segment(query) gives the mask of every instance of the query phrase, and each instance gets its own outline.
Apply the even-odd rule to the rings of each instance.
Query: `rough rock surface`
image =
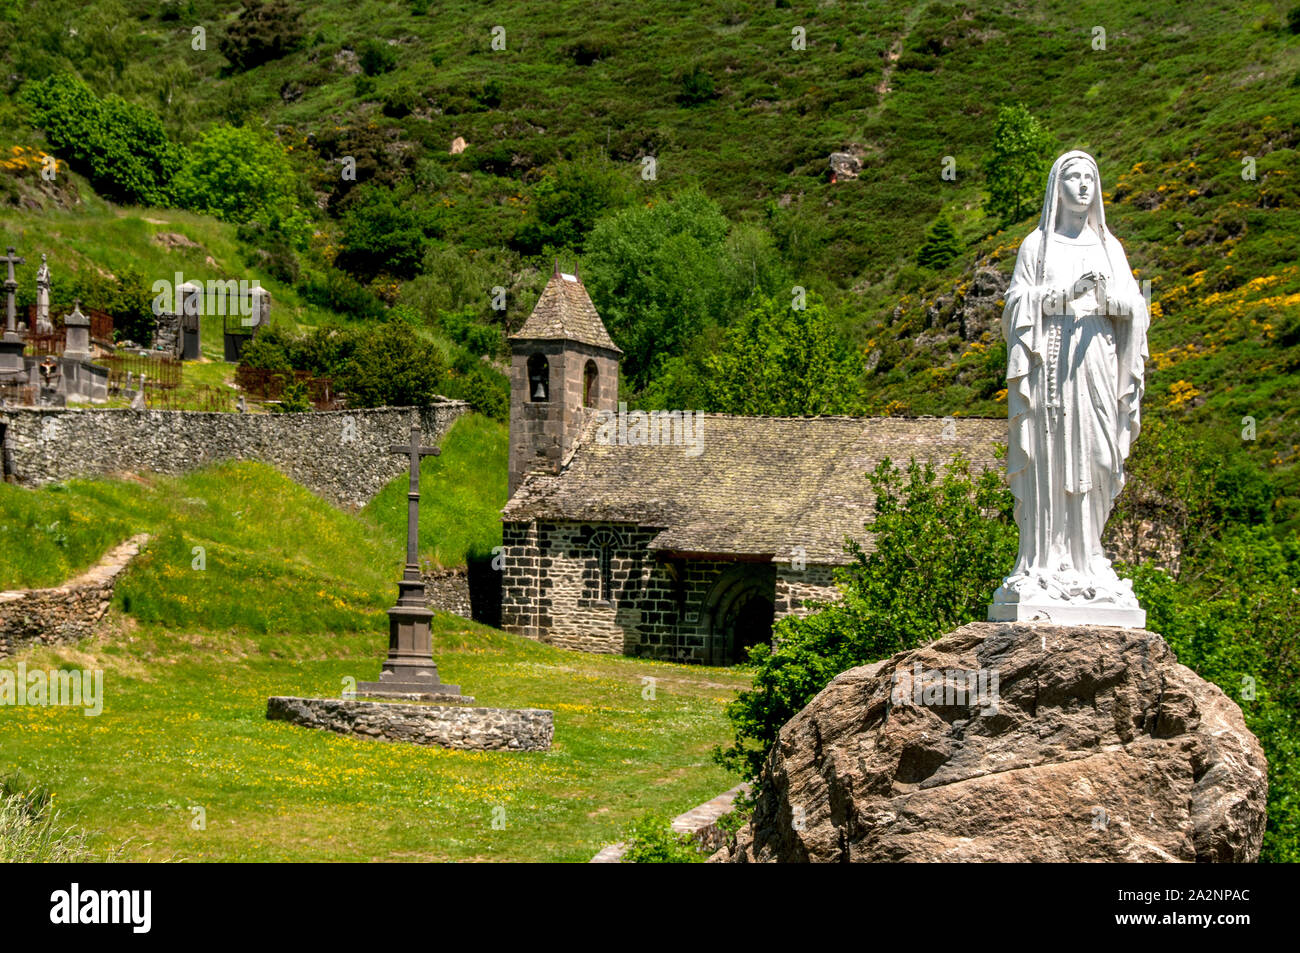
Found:
[[[1139,629],[974,622],[925,647],[840,674],[783,729],[765,768],[765,786],[750,824],[740,832],[734,852],[721,851],[714,859],[737,861],[1255,861],[1265,826],[1266,760],[1235,702],[1178,662],[1161,636]],[[951,695],[937,700],[934,685],[958,682],[935,672],[984,672],[987,695],[968,704]]]

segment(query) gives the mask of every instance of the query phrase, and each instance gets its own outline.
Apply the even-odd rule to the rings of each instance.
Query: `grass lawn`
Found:
[[[35,490],[0,484],[0,585],[55,585],[128,536],[147,529],[154,539],[118,583],[109,615],[96,637],[76,646],[30,651],[0,664],[103,669],[106,704],[97,718],[68,708],[0,707],[0,776],[16,769],[53,788],[64,822],[95,831],[100,846],[128,841],[127,858],[215,860],[364,860],[368,859],[585,860],[639,813],[677,814],[729,788],[735,780],[710,761],[709,751],[728,736],[722,707],[748,679],[744,673],[564,651],[441,614],[435,617],[435,651],[443,676],[486,706],[552,708],[556,742],[549,753],[454,752],[345,737],[265,720],[266,699],[272,694],[340,695],[346,679],[376,678],[388,642],[385,609],[395,600],[405,522],[387,510],[392,487],[367,512],[345,514],[261,463],[226,463],[183,476],[76,481]],[[504,482],[504,428],[482,418],[464,418],[447,434],[444,456],[425,462],[422,542],[428,555],[449,564],[500,530],[482,472],[491,465]],[[193,807],[204,808],[207,829],[192,830]],[[465,486],[484,502],[466,508]]]
[[[729,788],[736,781],[711,762],[708,752],[726,736],[722,706],[747,679],[740,673],[559,650],[441,614],[435,620],[435,651],[442,675],[487,706],[548,707],[556,713],[553,750],[545,753],[457,752],[346,737],[265,720],[265,699],[272,694],[338,695],[347,676],[369,680],[378,674],[386,633],[244,636],[140,626],[117,611],[103,635],[76,648],[27,654],[28,667],[103,667],[106,701],[102,715],[88,718],[78,708],[0,708],[0,771],[19,769],[53,788],[63,820],[94,831],[96,845],[128,841],[125,859],[280,861],[447,860],[584,861],[644,811],[673,816]],[[192,830],[195,806],[206,813],[206,830]],[[656,679],[653,699],[646,698],[645,678]]]

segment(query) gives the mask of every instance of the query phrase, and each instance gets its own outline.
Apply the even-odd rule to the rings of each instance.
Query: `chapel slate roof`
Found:
[[[650,545],[651,550],[698,556],[753,557],[785,561],[802,545],[808,564],[845,564],[844,538],[851,536],[870,549],[863,526],[871,518],[875,500],[866,476],[886,457],[902,467],[913,457],[941,465],[960,450],[976,471],[1000,466],[994,447],[1007,441],[1006,418],[956,418],[946,438],[943,418],[755,417],[702,414],[702,453],[688,457],[685,446],[638,446],[601,443],[596,438],[598,422],[594,414],[558,474],[531,472],[503,510],[504,522],[549,521],[621,522],[662,529]]]
[[[543,290],[530,315],[521,328],[511,336],[511,340],[569,340],[602,348],[621,354],[608,333],[583,284],[577,275],[558,272],[558,267]]]

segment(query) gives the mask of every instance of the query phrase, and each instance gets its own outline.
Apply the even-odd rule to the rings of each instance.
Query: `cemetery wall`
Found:
[[[40,408],[17,408],[0,411],[5,475],[21,484],[37,485],[79,477],[133,471],[179,474],[221,460],[256,460],[266,463],[335,504],[347,507],[362,507],[390,480],[410,466],[406,459],[387,451],[390,445],[408,442],[412,408],[381,408],[283,414],[239,414],[157,410]],[[469,409],[464,401],[440,400],[419,409],[424,443],[442,439],[454,420]]]

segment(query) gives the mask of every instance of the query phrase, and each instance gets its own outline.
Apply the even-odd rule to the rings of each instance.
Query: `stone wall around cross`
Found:
[[[242,414],[120,409],[11,408],[0,410],[5,475],[20,484],[36,486],[72,478],[138,471],[177,475],[224,460],[254,460],[266,463],[335,504],[352,509],[364,506],[385,484],[408,468],[404,460],[387,452],[389,445],[407,441],[413,408],[378,408],[279,414]],[[440,441],[456,418],[469,411],[464,401],[441,400],[419,409],[424,442]]]

